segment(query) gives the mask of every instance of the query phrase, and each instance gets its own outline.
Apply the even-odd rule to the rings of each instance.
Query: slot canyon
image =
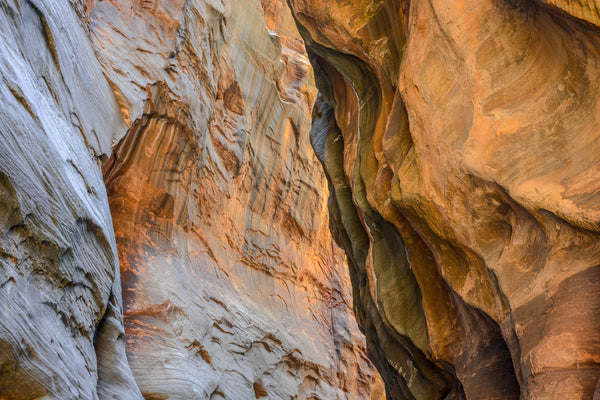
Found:
[[[0,0],[0,400],[252,400],[600,400],[600,0]]]

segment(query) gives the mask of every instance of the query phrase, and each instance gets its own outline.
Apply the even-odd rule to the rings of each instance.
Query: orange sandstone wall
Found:
[[[334,245],[328,227],[326,179],[309,143],[310,112],[316,96],[309,63],[289,11],[282,3],[263,4],[271,21],[268,30],[260,3],[240,0],[220,9],[184,4],[174,10],[134,9],[133,18],[126,6],[114,15],[107,12],[93,14],[89,25],[108,66],[122,62],[120,53],[139,54],[140,60],[127,56],[138,82],[131,83],[132,93],[144,86],[145,107],[114,151],[104,170],[121,263],[129,360],[136,380],[145,396],[163,397],[233,399],[261,397],[278,398],[368,398],[373,379],[351,311],[351,289],[340,250]],[[157,27],[144,41],[137,37],[138,30],[124,30],[115,48],[100,48],[114,33],[114,26],[129,27],[129,19]],[[143,62],[153,66],[169,65],[168,70],[138,71]],[[112,71],[113,80],[121,88],[122,71]],[[131,107],[123,107],[123,115],[131,116],[137,111]],[[135,104],[123,89],[124,105]],[[286,30],[276,34],[280,21]],[[276,6],[278,14],[268,14]]]
[[[312,141],[330,179],[332,231],[348,255],[359,325],[365,330],[370,356],[385,379],[388,399],[595,399],[600,375],[600,267],[600,168],[600,127],[599,96],[600,34],[596,1],[440,1],[396,0],[333,1],[289,0],[293,13],[306,43],[320,92],[314,112]]]

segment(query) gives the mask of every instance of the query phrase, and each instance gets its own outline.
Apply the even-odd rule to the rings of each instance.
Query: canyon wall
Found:
[[[327,180],[309,142],[310,115],[317,93],[304,47],[289,10],[282,1],[234,0],[153,1],[121,0],[0,0],[0,89],[3,101],[0,116],[0,399],[12,399],[376,399],[383,398],[352,313],[351,286],[342,252],[333,242],[329,229]]]
[[[0,399],[380,399],[384,397],[367,355],[382,375],[388,399],[600,399],[600,101],[600,3],[590,0],[332,0],[289,0],[290,12],[282,0],[0,0],[0,136]],[[366,337],[366,347],[352,314]]]
[[[110,398],[116,392],[120,398],[142,399],[126,360],[117,250],[107,196],[100,167],[100,156],[110,152],[114,132],[126,130],[116,101],[84,29],[69,3],[62,1],[1,1],[0,6],[0,60],[2,104],[0,111],[0,308],[0,399],[85,399]]]
[[[332,232],[348,256],[357,318],[366,335],[369,355],[383,376],[389,399],[600,399],[600,155],[600,33],[597,1],[471,0],[392,0],[336,1],[290,0],[290,6],[305,40],[320,92],[313,114],[312,142],[330,180]]]

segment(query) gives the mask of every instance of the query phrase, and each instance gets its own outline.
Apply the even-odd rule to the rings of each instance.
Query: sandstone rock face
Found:
[[[600,397],[600,336],[599,332],[600,294],[600,125],[599,98],[600,32],[596,1],[526,1],[462,0],[398,1],[393,0],[337,1],[289,0],[309,52],[321,94],[315,106],[312,141],[329,177],[331,192],[330,207],[333,233],[347,252],[359,324],[365,331],[370,356],[385,379],[388,399],[588,399]]]
[[[368,398],[373,378],[359,342],[359,334],[351,318],[350,282],[344,278],[343,254],[335,248],[328,228],[326,180],[309,142],[310,112],[317,91],[310,83],[310,68],[292,18],[282,2],[263,3],[272,23],[267,30],[260,2],[238,0],[225,6],[208,2],[165,3],[159,8],[134,8],[133,18],[127,0],[116,5],[95,8],[90,17],[91,33],[111,81],[121,89],[124,118],[134,121],[104,169],[120,256],[123,279],[128,352],[133,372],[144,396],[154,398],[198,398],[225,399],[274,398]],[[142,38],[137,23],[156,27]],[[281,40],[275,32],[287,17]],[[126,56],[130,63],[116,70]],[[131,106],[143,103],[143,111]]]
[[[116,102],[84,30],[71,6],[65,1],[0,1],[0,60],[2,104],[0,108],[0,360],[0,399],[86,399],[111,398],[117,392],[120,398],[142,399],[126,360],[122,315],[119,265],[110,212],[98,157],[109,150],[114,129],[123,129]]]
[[[327,181],[309,143],[310,113],[317,95],[309,62],[289,11],[281,0],[188,1],[0,0],[0,86],[3,102],[0,118],[0,399],[254,399],[381,399],[363,340],[352,315],[350,283],[341,250],[333,242],[329,229]]]

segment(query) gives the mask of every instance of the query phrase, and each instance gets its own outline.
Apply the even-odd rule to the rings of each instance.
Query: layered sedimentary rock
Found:
[[[321,94],[315,106],[312,141],[330,179],[332,230],[348,256],[359,323],[366,334],[369,354],[384,378],[389,399],[588,399],[599,397],[600,357],[600,168],[600,125],[599,99],[600,31],[595,1],[499,1],[493,0],[435,1],[335,1],[289,0],[307,46]]]
[[[309,143],[310,111],[316,98],[311,69],[291,15],[282,1],[190,1],[0,0],[0,86],[3,102],[0,119],[0,398],[5,399],[210,399],[359,399],[382,396],[373,385],[375,377],[351,311],[351,290],[341,250],[334,245],[328,228],[327,181]]]
[[[114,392],[121,398],[142,399],[126,360],[122,316],[119,265],[110,212],[98,157],[109,151],[114,130],[123,129],[116,102],[84,30],[69,2],[33,1],[0,1],[0,89],[2,101],[0,114],[0,399],[85,399],[110,398]]]
[[[260,2],[240,0],[227,5],[193,2],[132,9],[127,1],[94,8],[88,25],[110,80],[121,90],[124,117],[132,121],[131,128],[120,142],[104,170],[120,256],[123,281],[128,352],[133,372],[145,397],[233,399],[260,398],[368,398],[373,378],[359,342],[359,333],[351,319],[351,292],[341,252],[335,248],[328,229],[326,180],[309,142],[310,113],[317,91],[310,82],[310,67],[290,14],[281,2],[264,3],[267,15],[280,14],[288,19],[275,16],[268,30]],[[141,31],[138,24],[153,26],[154,30]],[[274,32],[283,25],[282,40]],[[145,109],[135,109],[141,97]]]

